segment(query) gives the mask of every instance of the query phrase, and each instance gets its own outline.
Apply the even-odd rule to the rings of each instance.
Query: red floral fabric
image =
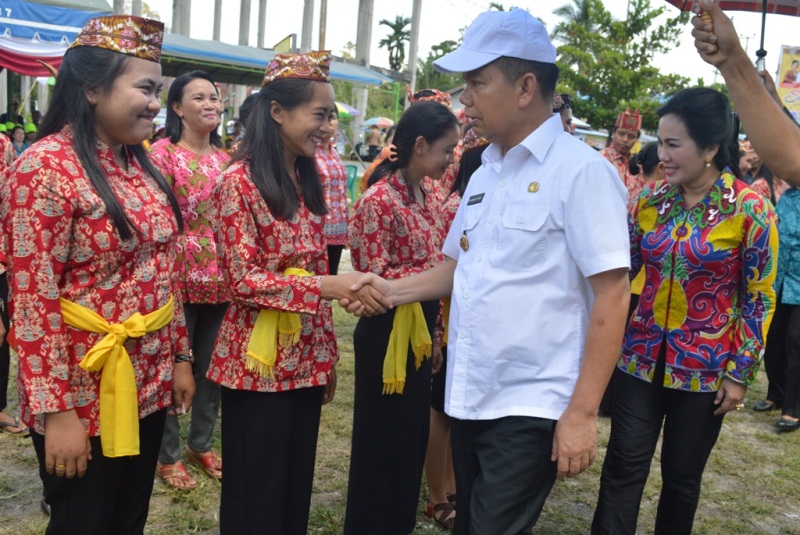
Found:
[[[151,158],[170,184],[177,197],[184,221],[184,230],[177,240],[177,254],[176,267],[178,274],[180,297],[185,303],[202,304],[218,304],[230,301],[229,286],[222,275],[218,263],[214,229],[217,216],[217,208],[213,201],[214,195],[220,184],[222,171],[230,160],[228,155],[217,149],[206,155],[198,155],[188,149],[172,143],[168,138],[162,138],[150,147]]]
[[[330,304],[322,300],[320,295],[321,277],[284,276],[282,272],[291,267],[299,268],[317,275],[327,275],[327,251],[323,234],[323,217],[311,213],[301,200],[293,219],[283,220],[274,217],[249,176],[249,168],[242,162],[236,162],[224,172],[217,199],[220,226],[217,230],[221,265],[231,283],[233,299],[219,331],[207,377],[212,381],[232,389],[273,392],[327,384],[330,371],[338,360],[338,354]],[[302,329],[299,341],[290,347],[279,347],[274,369],[274,379],[268,379],[246,369],[246,351],[254,325],[262,308],[301,314]]]
[[[612,145],[601,151],[601,153],[617,170],[622,181],[628,191],[628,208],[629,212],[633,209],[641,192],[645,185],[645,178],[643,173],[636,175],[631,174],[629,168],[629,164],[632,154],[624,155],[618,152]]]
[[[332,145],[319,145],[316,152],[315,159],[328,211],[324,221],[324,235],[326,239],[327,245],[347,245],[347,238],[348,207],[346,194],[347,190],[347,172],[338,153]]]
[[[3,189],[0,217],[8,240],[9,287],[19,364],[18,379],[22,420],[41,434],[44,430],[44,414],[74,409],[91,437],[99,434],[99,386],[101,372],[88,372],[79,367],[80,360],[104,335],[70,328],[62,321],[60,296],[95,311],[111,324],[120,323],[136,313],[147,314],[165,305],[174,291],[173,273],[177,224],[166,196],[131,154],[127,153],[128,171],[116,165],[111,149],[98,142],[97,154],[111,188],[137,231],[130,240],[121,242],[102,201],[93,188],[75,152],[70,127],[37,142],[13,163]],[[136,379],[140,418],[170,406],[174,353],[189,350],[182,305],[176,298],[174,319],[166,328],[126,341]]]
[[[771,201],[771,191],[768,182],[763,178],[758,178],[750,184],[750,188],[755,191],[765,199]],[[790,188],[788,183],[778,178],[773,178],[773,186],[776,205],[783,193]]]

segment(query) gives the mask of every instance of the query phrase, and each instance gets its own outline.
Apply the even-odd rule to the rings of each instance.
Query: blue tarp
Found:
[[[44,41],[69,43],[73,41],[84,25],[89,19],[104,14],[110,13],[110,11],[100,11],[89,8],[80,9],[72,7],[64,7],[20,0],[3,0],[0,4],[0,34],[6,34],[17,38],[32,39],[36,37]]]

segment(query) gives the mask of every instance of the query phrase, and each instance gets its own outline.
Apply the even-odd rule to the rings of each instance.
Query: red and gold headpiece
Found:
[[[474,129],[469,129],[464,137],[462,156],[473,150],[486,146],[490,143],[486,138],[481,137],[477,135]]]
[[[430,94],[416,96],[411,93],[410,88],[406,85],[406,92],[407,98],[410,104],[426,101],[434,101],[444,105],[450,109],[452,100],[450,94],[436,89],[425,89],[417,91],[416,95],[425,92]]]
[[[161,21],[126,15],[114,15],[94,18],[89,20],[69,48],[84,47],[97,47],[155,62],[160,63],[164,26]]]
[[[743,152],[747,153],[751,152],[755,152],[750,141],[748,140],[744,140],[739,142],[740,150]]]
[[[631,111],[627,109],[619,114],[615,126],[618,128],[622,128],[637,131],[641,130],[642,123],[642,119],[638,110]]]
[[[305,79],[323,82],[330,82],[330,72],[331,55],[330,51],[316,51],[303,54],[278,54],[273,57],[266,70],[262,83],[262,87],[276,80],[293,78],[298,79]]]

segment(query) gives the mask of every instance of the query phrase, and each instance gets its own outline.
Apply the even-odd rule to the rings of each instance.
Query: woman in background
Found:
[[[328,212],[325,217],[324,234],[327,245],[329,264],[329,272],[332,276],[337,274],[342,252],[347,242],[347,231],[348,207],[346,194],[347,190],[347,172],[335,147],[336,134],[338,127],[338,115],[333,115],[330,119],[331,132],[328,138],[318,145],[315,157],[318,172],[321,180],[326,204]]]

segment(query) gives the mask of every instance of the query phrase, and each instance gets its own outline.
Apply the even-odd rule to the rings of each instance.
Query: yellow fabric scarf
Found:
[[[250,337],[246,353],[246,370],[253,371],[262,377],[274,378],[274,367],[279,346],[284,347],[292,346],[299,341],[302,326],[299,314],[274,310],[261,309]],[[314,274],[299,268],[288,268],[283,272],[283,276],[297,276],[306,277]]]
[[[402,394],[404,390],[409,343],[415,356],[415,363],[417,370],[421,365],[423,358],[431,356],[432,343],[420,302],[397,306],[383,367],[383,394]]]
[[[170,297],[169,301],[162,307],[144,316],[137,312],[120,324],[110,324],[96,312],[60,297],[63,318],[66,324],[81,330],[108,334],[88,351],[80,362],[81,369],[91,371],[102,371],[100,382],[99,414],[100,434],[103,455],[109,457],[139,455],[139,425],[137,389],[133,366],[124,344],[130,338],[137,338],[161,329],[172,321],[174,312],[173,304],[174,298]]]
[[[447,345],[449,336],[449,318],[450,312],[451,300],[449,297],[442,299],[443,309],[443,313],[444,333],[442,341],[442,345],[445,346]]]

